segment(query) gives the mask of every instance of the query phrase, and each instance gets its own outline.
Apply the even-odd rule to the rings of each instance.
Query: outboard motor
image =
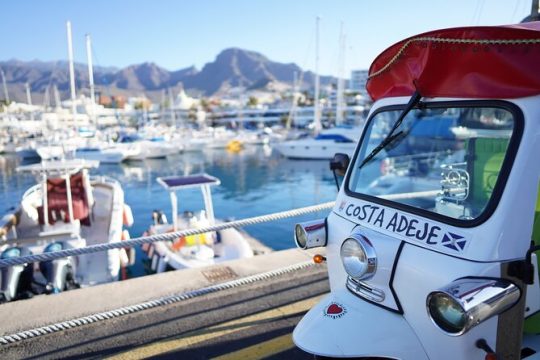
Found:
[[[40,270],[46,280],[45,291],[46,294],[57,293],[72,288],[74,284],[73,271],[73,266],[71,258],[63,258],[54,260],[41,262],[39,265]],[[60,251],[64,249],[63,243],[59,242],[54,242],[46,246],[44,253]]]
[[[152,220],[153,220],[155,225],[167,224],[168,222],[166,216],[163,212],[162,210],[153,210],[152,215]]]
[[[12,301],[21,298],[28,298],[33,296],[32,288],[33,274],[33,265],[26,263],[28,264],[17,265],[4,268],[1,269],[0,303]],[[30,255],[31,253],[27,248],[21,247],[10,247],[3,251],[0,257],[2,259],[7,259],[22,256]]]

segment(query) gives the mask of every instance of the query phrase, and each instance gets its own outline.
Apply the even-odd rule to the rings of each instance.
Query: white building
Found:
[[[351,72],[350,89],[351,91],[358,92],[364,95],[366,95],[366,83],[368,74],[368,70],[352,70]]]

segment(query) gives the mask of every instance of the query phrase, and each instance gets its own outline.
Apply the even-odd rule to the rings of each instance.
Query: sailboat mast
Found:
[[[55,102],[55,106],[57,109],[61,108],[60,94],[59,93],[58,88],[56,84],[54,84],[53,87],[53,93]]]
[[[31,96],[29,82],[25,83],[25,88],[27,100],[27,104],[31,106],[33,105]]]
[[[340,26],[339,49],[338,71],[337,88],[336,111],[336,125],[340,125],[343,121],[344,85],[344,76],[345,54],[345,38],[343,26],[343,21]]]
[[[91,120],[93,124],[97,127],[96,115],[95,106],[96,102],[95,101],[94,78],[93,69],[92,55],[91,42],[91,38],[89,34],[86,34],[86,45],[87,59],[89,79],[90,90],[91,106]]]
[[[2,77],[2,80],[4,93],[6,104],[7,105],[10,103],[9,94],[8,92],[6,80],[4,71],[1,69],[0,68],[0,73]]]
[[[34,116],[33,109],[31,109],[32,105],[32,100],[31,96],[29,82],[25,83],[26,95],[27,99],[27,103],[30,107],[30,116],[32,121],[34,120]]]
[[[175,127],[177,127],[176,120],[176,116],[174,106],[174,99],[171,88],[168,88],[169,103],[169,107],[171,115],[171,125]]]
[[[68,52],[69,66],[70,84],[71,102],[74,127],[77,129],[77,124],[76,115],[77,113],[75,101],[76,99],[75,86],[74,69],[73,50],[72,41],[71,22],[67,21],[66,25],[67,29]]]
[[[315,82],[314,105],[314,130],[316,134],[319,133],[322,127],[321,125],[319,103],[320,80],[319,77],[319,30],[320,18],[321,17],[317,16],[316,21],[316,28],[315,51],[316,52],[315,59]]]

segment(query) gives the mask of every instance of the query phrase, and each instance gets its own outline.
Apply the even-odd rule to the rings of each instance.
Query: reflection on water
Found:
[[[92,170],[91,174],[110,176],[120,181],[125,193],[126,202],[132,207],[135,223],[129,230],[132,237],[140,236],[147,228],[151,222],[151,212],[155,209],[164,210],[170,220],[170,207],[169,196],[155,180],[160,176],[183,175],[205,172],[221,179],[221,186],[212,188],[213,199],[216,217],[223,218],[238,219],[292,209],[334,200],[337,191],[327,161],[293,161],[284,159],[267,147],[248,147],[239,153],[231,153],[221,150],[208,151],[203,153],[186,153],[167,158],[117,164],[103,164],[97,169]],[[30,175],[15,172],[15,167],[21,163],[16,157],[0,157],[0,213],[18,205],[20,198],[26,189],[35,183],[35,179]],[[284,249],[294,247],[293,234],[293,227],[296,222],[326,216],[322,213],[251,226],[244,228],[252,235],[274,249]],[[178,193],[179,211],[201,209],[203,205],[202,196],[198,190],[187,190]]]

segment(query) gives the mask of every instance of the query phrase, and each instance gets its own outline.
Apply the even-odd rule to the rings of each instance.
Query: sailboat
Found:
[[[275,145],[275,149],[284,156],[291,159],[301,159],[328,160],[332,158],[335,153],[345,153],[351,156],[355,148],[361,134],[361,128],[354,126],[349,126],[341,125],[343,112],[343,74],[341,73],[338,80],[338,90],[336,114],[336,120],[337,126],[330,129],[321,130],[320,112],[319,103],[319,91],[320,83],[318,71],[319,56],[318,51],[319,27],[320,18],[317,18],[316,29],[316,52],[314,108],[314,136],[295,140],[285,141]],[[344,53],[345,44],[343,30],[340,36],[340,53]],[[340,73],[343,69],[343,59],[340,63]]]

